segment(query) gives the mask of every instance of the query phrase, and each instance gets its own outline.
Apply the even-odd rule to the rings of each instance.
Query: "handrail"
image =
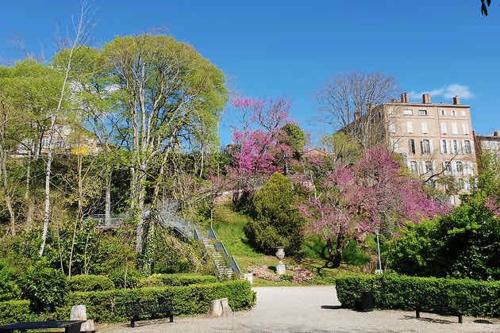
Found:
[[[217,236],[214,230],[213,230],[211,226],[209,231],[209,237],[213,236],[216,241],[214,244],[214,246],[220,253],[221,251],[225,260],[236,275],[241,275],[241,270],[234,257],[234,256],[230,255],[225,246],[220,240],[216,238]],[[212,234],[211,236],[210,234],[211,232]]]

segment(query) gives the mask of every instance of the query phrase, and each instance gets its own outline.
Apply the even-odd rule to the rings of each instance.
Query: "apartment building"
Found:
[[[495,154],[500,159],[500,137],[498,131],[494,131],[493,135],[474,135],[475,140],[476,152],[478,155],[482,152],[489,152]]]
[[[429,94],[423,94],[421,102],[410,102],[408,94],[403,92],[400,100],[394,100],[376,108],[382,115],[385,126],[385,139],[390,148],[395,152],[401,154],[410,171],[427,181],[433,183],[441,176],[451,176],[456,182],[456,186],[460,192],[468,192],[471,187],[470,179],[477,174],[477,166],[470,112],[470,106],[461,104],[459,97],[453,97],[451,104],[439,103],[433,103]],[[451,201],[457,201],[455,196]]]

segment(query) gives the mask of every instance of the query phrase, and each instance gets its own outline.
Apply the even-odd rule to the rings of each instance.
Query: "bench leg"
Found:
[[[81,328],[81,324],[77,324],[79,325],[73,325],[69,327],[66,327],[65,329],[65,333],[80,333]]]
[[[130,325],[130,327],[135,328],[136,324],[136,319],[134,316],[131,320]]]
[[[420,311],[418,308],[416,311],[416,318],[420,318]]]
[[[462,324],[463,322],[463,318],[462,314],[459,314],[458,317],[458,323]]]
[[[171,314],[169,316],[169,321],[172,323],[174,320],[174,316],[175,315]]]

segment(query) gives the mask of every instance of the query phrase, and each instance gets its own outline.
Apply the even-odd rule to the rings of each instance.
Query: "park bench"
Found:
[[[23,322],[0,326],[0,333],[12,333],[16,331],[25,332],[28,330],[38,329],[43,329],[64,328],[64,333],[80,333],[81,326],[84,321],[76,320],[74,321],[54,321],[32,322]]]
[[[458,318],[458,323],[462,324],[463,322],[463,315],[459,312],[446,309],[440,311],[436,311],[427,309],[423,309],[421,306],[417,305],[416,308],[416,318],[421,318],[421,313],[423,312],[428,313],[432,313],[445,316],[448,315],[457,316]]]

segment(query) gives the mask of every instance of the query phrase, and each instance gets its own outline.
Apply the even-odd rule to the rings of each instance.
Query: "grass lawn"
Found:
[[[256,251],[250,245],[244,232],[244,228],[251,218],[238,212],[233,211],[230,205],[219,205],[216,209],[214,215],[213,227],[216,232],[219,239],[223,242],[230,254],[234,256],[238,264],[243,272],[247,272],[249,266],[266,266],[270,267],[274,266],[278,263],[278,259],[274,256],[267,255]],[[287,256],[284,260],[285,265],[290,266],[300,266],[309,270],[315,274],[315,278],[311,281],[304,283],[309,285],[326,284],[330,284],[334,283],[336,277],[361,271],[358,267],[344,265],[338,269],[329,269],[323,268],[324,262],[321,258],[309,257],[299,260]],[[281,281],[277,282],[254,278],[254,284],[258,286],[275,286],[298,285],[288,281]]]

